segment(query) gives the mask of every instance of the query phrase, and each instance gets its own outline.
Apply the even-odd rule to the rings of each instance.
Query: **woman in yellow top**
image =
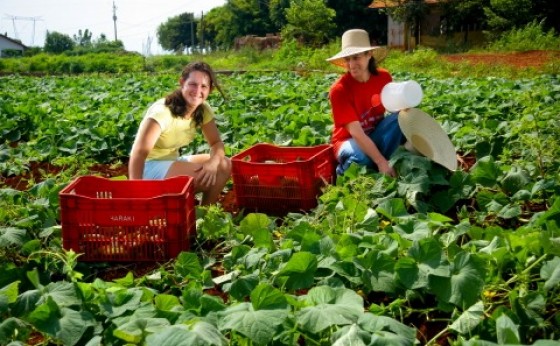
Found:
[[[231,174],[231,160],[225,156],[224,145],[222,141],[214,119],[214,112],[206,101],[210,93],[215,87],[222,93],[214,73],[210,66],[203,62],[195,62],[187,65],[184,69],[179,80],[180,87],[162,99],[158,100],[150,106],[140,124],[131,152],[129,164],[129,179],[161,179],[183,175],[192,176],[195,180],[195,190],[202,193],[202,205],[216,203]],[[197,128],[200,128],[210,148],[210,152],[206,154],[180,156],[180,148],[192,142],[197,132]]]

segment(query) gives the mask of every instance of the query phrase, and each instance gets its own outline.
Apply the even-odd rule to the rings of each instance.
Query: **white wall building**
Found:
[[[16,40],[12,39],[7,36],[0,34],[0,57],[2,57],[6,56],[6,50],[9,50],[14,51],[12,50],[20,51],[22,56],[23,52],[28,48],[20,42]]]

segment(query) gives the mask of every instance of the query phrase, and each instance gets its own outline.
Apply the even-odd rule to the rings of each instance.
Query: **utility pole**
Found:
[[[194,43],[194,13],[192,13],[191,20],[191,54],[193,53]]]
[[[34,45],[35,25],[36,21],[42,20],[41,17],[24,17],[18,16],[6,15],[5,18],[13,20],[12,21],[14,30],[14,34],[15,38],[19,40],[20,39],[17,30],[15,21],[18,20],[24,20],[33,21],[33,30],[31,39],[31,43],[32,47]]]
[[[201,46],[204,51],[204,43],[204,13],[205,12],[201,11],[201,16],[200,25],[201,31],[200,29],[201,37]]]
[[[113,1],[113,13],[114,29],[114,33],[115,41],[117,41],[117,25],[116,20],[117,22],[116,8],[117,10],[114,0]]]

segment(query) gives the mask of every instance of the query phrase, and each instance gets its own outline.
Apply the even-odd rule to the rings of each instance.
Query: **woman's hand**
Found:
[[[383,160],[381,163],[377,164],[379,172],[386,175],[393,177],[396,177],[396,172],[393,167],[390,166],[388,161],[387,160]]]
[[[199,169],[195,170],[197,174],[197,184],[203,188],[207,188],[214,185],[216,182],[218,169],[218,165],[211,160],[203,164]]]

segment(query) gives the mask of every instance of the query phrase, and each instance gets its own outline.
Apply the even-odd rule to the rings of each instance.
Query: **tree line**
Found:
[[[560,33],[560,2],[556,0],[441,0],[436,4],[428,4],[423,0],[391,0],[399,6],[378,9],[370,8],[371,0],[227,0],[224,5],[214,8],[208,12],[197,14],[188,12],[177,14],[158,26],[157,39],[162,48],[168,51],[180,53],[205,50],[232,49],[236,38],[250,35],[261,36],[278,35],[285,39],[291,39],[310,46],[319,46],[338,38],[345,31],[351,28],[362,28],[368,31],[373,39],[382,44],[386,43],[387,33],[387,14],[398,21],[408,23],[413,31],[425,16],[437,9],[445,20],[445,31],[462,31],[466,28],[475,26],[484,29],[490,38],[497,37],[502,33],[516,28],[520,28],[534,21],[542,23],[543,29]],[[103,35],[97,40],[92,40],[91,35],[87,29],[72,38],[56,32],[48,33],[43,51],[55,53],[65,51],[102,50],[123,50],[122,41],[110,41]]]
[[[556,20],[560,15],[560,8],[558,0],[441,0],[438,4],[428,5],[424,0],[394,0],[399,6],[382,9],[368,8],[373,0],[228,0],[223,6],[217,7],[204,14],[184,13],[170,19],[158,27],[157,38],[164,49],[172,51],[180,51],[188,47],[192,49],[203,48],[218,49],[223,48],[227,49],[232,48],[235,38],[247,35],[265,36],[269,34],[278,34],[287,39],[293,39],[309,45],[321,45],[341,36],[347,29],[359,27],[367,30],[376,41],[385,43],[387,35],[387,14],[399,21],[409,23],[413,29],[430,11],[439,10],[445,20],[446,29],[460,31],[465,28],[475,26],[484,28],[490,36],[496,36],[503,32],[524,26],[535,20],[543,23],[543,29],[560,31],[560,23]]]

